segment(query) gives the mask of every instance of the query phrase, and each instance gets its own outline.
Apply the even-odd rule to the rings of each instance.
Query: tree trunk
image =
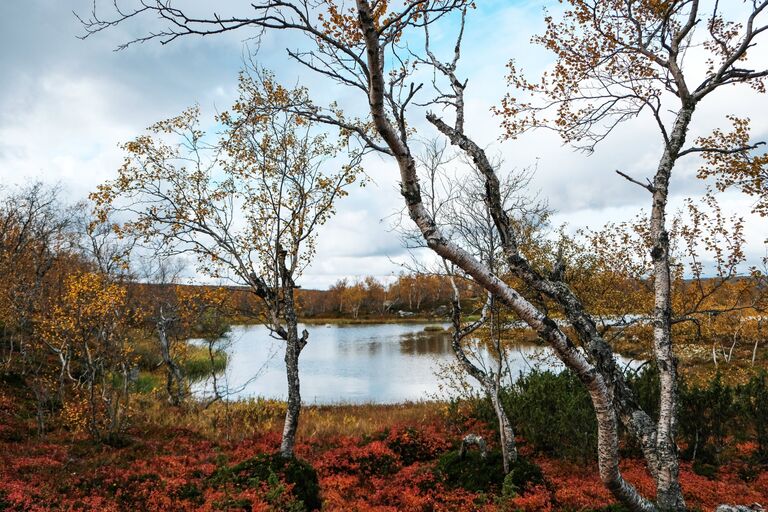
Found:
[[[563,363],[574,371],[589,393],[596,413],[598,425],[598,461],[601,480],[616,497],[633,511],[655,511],[656,507],[623,479],[618,463],[618,424],[614,406],[612,385],[586,358],[554,321],[543,313],[466,251],[445,237],[423,204],[415,161],[408,147],[398,134],[405,131],[404,127],[395,127],[388,117],[384,101],[385,84],[382,49],[370,4],[367,0],[356,0],[359,21],[365,46],[369,87],[369,106],[374,126],[389,148],[398,165],[401,178],[401,192],[411,218],[417,225],[429,248],[445,259],[454,263],[490,293],[496,296],[506,304],[545,341],[549,344]]]
[[[497,418],[499,425],[499,434],[502,453],[504,473],[508,474],[512,466],[517,460],[517,453],[513,428],[508,416],[504,409],[499,396],[500,388],[496,386],[492,386],[493,388],[490,394],[491,399]]]
[[[694,107],[683,106],[677,117],[670,138],[658,167],[653,184],[653,200],[650,223],[652,242],[651,256],[653,263],[654,295],[654,311],[653,326],[654,354],[660,375],[660,401],[656,440],[657,466],[655,473],[657,489],[657,503],[662,510],[685,510],[685,503],[679,483],[679,466],[675,439],[678,395],[677,384],[677,363],[672,346],[672,309],[671,305],[670,246],[669,235],[666,229],[666,210],[668,202],[668,188],[672,170],[684,143]]]
[[[298,322],[294,304],[293,287],[286,287],[284,304],[286,327],[286,348],[285,357],[288,392],[287,408],[286,413],[280,449],[281,456],[287,458],[294,457],[295,442],[301,408],[300,380],[299,371],[299,356],[308,339],[308,332],[303,330],[300,337],[298,331]]]
[[[160,320],[157,321],[156,328],[161,351],[161,355],[166,368],[166,374],[167,378],[166,385],[169,400],[173,405],[178,406],[183,402],[184,394],[184,383],[182,370],[179,366],[173,359],[170,352],[170,341],[167,334],[168,320],[161,316]]]
[[[477,321],[464,328],[461,327],[461,314],[460,293],[452,275],[450,279],[454,294],[452,301],[452,321],[453,325],[452,348],[457,359],[465,371],[479,383],[490,397],[499,425],[499,437],[503,460],[503,469],[505,474],[509,473],[511,466],[518,460],[513,427],[500,399],[501,386],[499,380],[501,365],[501,354],[499,354],[499,374],[490,376],[483,370],[475,365],[467,356],[461,343],[463,339],[479,328],[485,322],[491,301],[490,297],[483,310],[481,318]]]
[[[294,450],[295,440],[301,408],[301,403],[299,369],[298,360],[299,356],[298,341],[296,333],[286,341],[286,350],[285,354],[286,372],[288,384],[288,394],[287,407],[281,443],[280,452],[283,457],[290,458],[294,456]],[[289,326],[289,333],[291,329]]]

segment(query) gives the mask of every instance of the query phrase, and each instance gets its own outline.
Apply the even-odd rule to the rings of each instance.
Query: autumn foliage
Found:
[[[270,458],[279,445],[279,430],[240,421],[231,427],[241,434],[233,439],[201,429],[152,425],[153,419],[146,415],[131,430],[131,442],[117,448],[94,445],[77,436],[55,435],[40,441],[23,433],[18,398],[8,393],[15,388],[6,385],[0,400],[0,418],[9,426],[0,437],[2,465],[0,472],[0,501],[7,510],[182,510],[305,510],[297,498],[296,484],[287,481],[291,472],[276,468]],[[533,484],[520,493],[505,491],[497,484],[483,491],[469,491],[451,482],[438,469],[441,459],[453,451],[466,431],[481,432],[493,443],[491,430],[471,419],[442,409],[436,404],[401,406],[400,421],[428,420],[423,423],[394,424],[383,430],[369,430],[354,436],[345,435],[340,416],[361,417],[385,413],[387,407],[327,408],[323,411],[308,409],[296,449],[299,458],[308,461],[317,473],[323,511],[436,511],[481,510],[485,511],[604,510],[614,501],[599,479],[595,463],[574,463],[540,454],[520,438],[521,452],[540,466],[544,482]],[[739,453],[709,478],[695,473],[690,462],[683,462],[681,476],[690,506],[710,511],[722,501],[763,502],[768,498],[768,472],[748,470],[754,444],[738,444]],[[632,483],[651,494],[654,484],[639,459],[629,459],[621,466]],[[335,421],[338,431],[310,435],[313,421]],[[265,405],[251,403],[252,417]],[[280,417],[280,410],[260,413]]]

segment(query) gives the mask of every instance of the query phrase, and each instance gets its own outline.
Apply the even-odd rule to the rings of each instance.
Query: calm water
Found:
[[[426,324],[398,324],[352,325],[311,325],[306,327],[310,333],[309,341],[300,358],[302,396],[304,403],[389,403],[424,400],[449,396],[441,388],[441,382],[435,374],[441,366],[455,361],[451,348],[449,335],[424,331]],[[287,395],[287,389],[282,341],[271,338],[265,327],[255,326],[234,326],[227,340],[221,340],[230,356],[226,374],[219,383],[220,389],[226,389],[232,398],[260,397],[284,399]],[[511,352],[509,364],[511,373],[516,376],[536,365],[558,370],[563,368],[552,356],[548,348],[530,345],[518,347]],[[210,383],[198,383],[196,392],[204,395],[210,388]]]

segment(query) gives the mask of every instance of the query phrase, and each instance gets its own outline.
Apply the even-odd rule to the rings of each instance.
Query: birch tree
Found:
[[[466,131],[464,109],[468,81],[457,74],[462,45],[459,37],[452,55],[441,61],[428,46],[429,28],[445,19],[462,22],[472,4],[459,0],[413,0],[397,6],[384,1],[356,0],[352,6],[331,1],[318,5],[308,1],[266,0],[252,4],[249,12],[237,17],[193,17],[160,1],[143,2],[134,10],[120,10],[115,19],[102,19],[95,15],[83,21],[88,33],[95,33],[137,16],[154,15],[168,24],[135,42],[159,38],[164,44],[185,36],[213,34],[239,29],[296,31],[307,36],[308,50],[289,50],[289,56],[310,69],[357,92],[367,101],[368,113],[358,120],[334,108],[322,109],[310,104],[293,106],[313,119],[338,126],[355,136],[367,147],[392,158],[398,167],[401,192],[408,213],[430,250],[456,266],[511,310],[542,338],[585,386],[594,406],[598,429],[598,463],[601,480],[620,502],[635,511],[684,510],[685,504],[678,479],[679,470],[675,440],[676,367],[671,336],[672,317],[669,295],[669,239],[665,221],[670,179],[676,160],[691,154],[719,151],[746,154],[752,147],[710,148],[684,145],[696,105],[725,85],[745,83],[761,90],[766,71],[746,68],[747,50],[752,56],[759,35],[766,30],[759,20],[768,2],[744,1],[746,13],[740,25],[724,19],[716,1],[704,9],[698,0],[659,2],[649,0],[604,2],[569,0],[563,23],[548,17],[548,31],[540,40],[558,56],[557,70],[541,88],[522,80],[513,68],[511,83],[547,97],[556,96],[544,106],[564,114],[554,125],[572,142],[587,141],[587,149],[606,137],[612,127],[640,112],[650,112],[662,135],[663,151],[651,183],[627,176],[652,194],[651,231],[655,294],[655,358],[663,373],[661,389],[662,405],[658,422],[639,406],[607,342],[581,299],[562,278],[561,263],[555,255],[547,269],[524,253],[512,221],[502,205],[499,179],[484,150]],[[469,158],[484,177],[484,200],[492,217],[508,272],[526,288],[518,288],[449,237],[425,206],[414,149],[419,144],[412,129],[426,104],[442,110],[426,113],[426,122]],[[643,495],[622,476],[618,446],[619,420],[638,441],[657,489],[655,499]],[[681,60],[696,28],[706,24],[706,47],[713,55],[704,78],[694,84],[687,77]],[[499,108],[511,135],[545,124],[538,106],[510,98]],[[567,331],[557,325],[548,311],[535,301],[544,296],[562,312],[571,328]],[[668,106],[660,102],[670,95],[679,102],[671,123],[664,123]],[[427,88],[416,70],[429,68],[435,78]]]
[[[430,214],[453,241],[459,244],[495,273],[502,275],[507,273],[500,242],[491,213],[485,201],[485,181],[481,172],[469,162],[463,162],[450,152],[445,142],[431,139],[418,159],[420,179],[424,185],[424,203]],[[505,318],[504,305],[490,293],[482,302],[479,319],[469,322],[465,321],[462,304],[467,298],[458,284],[468,277],[451,262],[442,258],[440,267],[430,271],[417,264],[422,273],[447,276],[451,286],[451,300],[452,348],[461,369],[478,383],[491,402],[497,418],[504,473],[509,473],[517,459],[513,421],[505,410],[502,401],[502,394],[508,367],[507,354],[510,330],[503,326],[510,320]],[[541,232],[549,213],[544,203],[529,195],[529,187],[533,174],[530,170],[500,172],[500,195],[503,209],[513,218],[516,231],[525,240],[524,245],[530,245]],[[424,247],[422,234],[400,223],[405,245],[412,248]],[[502,169],[502,161],[492,161],[494,169]],[[488,349],[488,357],[483,357],[483,348]]]
[[[654,357],[660,373],[660,410],[653,441],[656,461],[650,467],[657,479],[657,499],[662,509],[684,510],[685,505],[678,481],[677,445],[675,441],[677,398],[677,360],[674,354],[672,328],[676,320],[672,307],[669,227],[667,221],[671,178],[677,162],[688,155],[701,154],[711,160],[725,155],[753,162],[751,152],[757,147],[745,136],[747,120],[735,120],[736,133],[729,140],[718,131],[711,137],[685,145],[694,114],[702,102],[726,85],[743,84],[763,93],[768,69],[752,68],[750,58],[761,33],[768,29],[763,13],[768,2],[758,1],[745,2],[743,19],[729,19],[720,3],[689,0],[669,2],[643,2],[568,0],[565,14],[559,20],[548,16],[546,32],[533,40],[554,52],[557,58],[554,71],[537,83],[528,82],[510,62],[510,81],[517,91],[533,91],[533,98],[526,101],[508,95],[499,111],[504,116],[506,131],[511,137],[536,126],[553,128],[569,142],[590,152],[621,123],[636,116],[648,114],[657,127],[663,148],[654,175],[646,180],[616,172],[649,192],[651,211],[648,225],[651,244],[650,255],[653,263],[654,309]],[[704,60],[705,74],[698,77],[689,52],[699,44],[710,54]],[[728,175],[720,169],[721,189],[728,185]],[[749,169],[762,166],[764,161]]]
[[[176,117],[153,125],[149,132],[124,145],[127,156],[117,178],[100,186],[92,196],[102,216],[112,209],[132,216],[120,232],[160,242],[168,254],[190,253],[196,257],[199,271],[212,278],[229,280],[248,287],[264,304],[261,320],[273,336],[284,341],[288,388],[288,403],[280,450],[283,456],[292,458],[301,407],[299,357],[309,338],[307,329],[300,332],[295,300],[296,282],[315,255],[318,230],[333,214],[337,199],[347,194],[347,188],[359,178],[359,154],[342,160],[338,153],[346,146],[344,138],[333,140],[309,120],[288,110],[285,105],[303,102],[306,94],[301,88],[289,90],[277,85],[267,72],[241,75],[239,101],[217,119],[225,128],[219,140],[210,141],[200,127],[198,109],[193,108]]]
[[[130,327],[136,324],[138,314],[129,310],[126,285],[111,280],[110,276],[96,272],[73,272],[65,278],[61,299],[39,323],[38,333],[49,347],[62,347],[57,351],[66,355],[62,370],[75,384],[74,397],[65,402],[63,413],[67,422],[76,427],[86,430],[97,440],[114,441],[124,428],[129,414],[129,401],[132,373],[135,363],[131,344]]]
[[[163,258],[148,258],[143,265],[143,272],[145,280],[150,283],[151,288],[144,290],[139,300],[146,317],[146,329],[150,332],[154,332],[157,339],[161,359],[166,375],[166,391],[170,405],[179,406],[184,402],[188,390],[183,368],[179,361],[180,346],[185,342],[180,339],[181,332],[179,328],[184,314],[178,288],[179,275],[183,269],[181,262]]]

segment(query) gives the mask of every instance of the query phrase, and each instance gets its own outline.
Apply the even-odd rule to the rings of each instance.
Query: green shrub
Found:
[[[690,387],[683,383],[680,387],[679,432],[679,439],[688,446],[682,453],[683,457],[700,463],[704,465],[718,465],[720,461],[720,455],[726,444],[726,439],[729,434],[737,431],[738,414],[734,397],[734,389],[724,384],[719,374],[705,387]]]
[[[658,368],[655,363],[646,364],[639,372],[632,372],[628,375],[627,380],[629,386],[634,393],[638,403],[641,407],[651,418],[655,423],[658,419],[660,379]]]
[[[188,500],[196,504],[201,505],[204,501],[203,497],[203,493],[198,487],[195,483],[190,482],[183,485],[176,491],[175,495],[178,499],[183,500]]]
[[[752,377],[748,383],[738,387],[736,391],[739,411],[744,419],[748,424],[747,433],[751,433],[758,446],[756,454],[759,460],[768,462],[768,372],[763,369],[760,373]]]
[[[502,485],[502,497],[507,498],[514,498],[518,496],[519,490],[513,481],[512,473],[508,473],[504,478]]]
[[[501,453],[497,451],[488,451],[486,458],[482,457],[479,451],[473,450],[466,452],[463,458],[458,451],[450,451],[440,457],[436,466],[436,474],[447,486],[455,488],[460,487],[471,492],[485,492],[501,488],[504,477]]]
[[[540,467],[533,462],[525,458],[520,457],[512,466],[509,473],[504,477],[502,491],[502,495],[506,497],[513,497],[524,492],[530,487],[534,485],[544,484],[544,478]]]
[[[212,372],[221,373],[226,369],[227,363],[227,356],[226,351],[215,349],[212,362],[207,347],[190,345],[187,358],[183,363],[184,373],[189,381],[194,381],[203,380],[211,376]]]
[[[721,464],[729,443],[741,440],[754,440],[757,445],[755,463],[768,462],[768,372],[763,370],[744,385],[728,385],[718,374],[704,386],[690,385],[681,379],[678,386],[678,425],[677,440],[685,447],[680,457],[696,462],[702,474],[712,474],[709,466],[716,467]],[[598,429],[589,395],[576,376],[568,370],[558,374],[547,371],[534,371],[517,379],[512,387],[503,391],[502,401],[518,434],[537,452],[579,461],[595,460]],[[658,417],[659,403],[659,371],[653,363],[636,373],[628,375],[627,381],[639,404],[655,423]],[[497,419],[488,397],[469,402],[473,405],[472,417],[497,428]],[[641,456],[640,447],[632,436],[623,431],[623,448],[629,455]],[[452,403],[453,415],[460,420],[458,403]]]
[[[638,371],[634,371],[630,370],[627,375],[627,384],[633,392],[638,404],[651,418],[654,423],[657,421],[659,408],[659,399],[660,379],[658,369],[654,362],[645,365]],[[623,454],[630,457],[643,457],[642,448],[638,440],[626,431],[623,424],[620,423],[621,436],[623,440],[622,449]]]
[[[536,451],[558,457],[580,460],[591,460],[595,458],[597,443],[597,425],[590,397],[582,384],[572,372],[565,371],[558,374],[548,371],[534,371],[518,379],[512,388],[506,391],[502,397],[504,406],[518,432]]]
[[[320,509],[321,505],[320,492],[317,474],[313,467],[307,462],[296,458],[284,458],[278,453],[274,454],[262,454],[230,467],[220,467],[211,478],[211,484],[217,486],[229,483],[243,487],[254,487],[262,483],[268,483],[270,488],[277,494],[282,494],[283,490],[280,485],[279,480],[292,484],[291,494],[300,502],[305,510],[311,511]]]

